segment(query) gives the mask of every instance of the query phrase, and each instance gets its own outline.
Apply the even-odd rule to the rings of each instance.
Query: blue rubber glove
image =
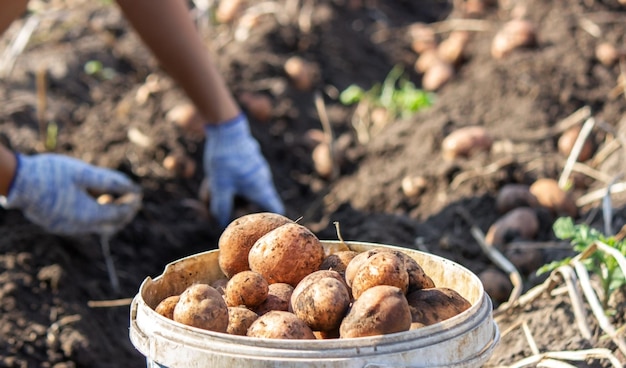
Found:
[[[222,228],[227,226],[231,218],[233,207],[233,202],[235,195],[239,195],[271,212],[284,214],[284,206],[274,186],[271,172],[268,164],[262,154],[258,143],[251,134],[246,116],[242,113],[233,119],[217,125],[205,125],[206,138],[204,156],[204,169],[207,176],[211,194],[210,210]]]
[[[42,154],[30,156],[16,154],[17,160],[16,173],[6,198],[0,202],[6,209],[20,209],[26,218],[50,232],[65,235],[78,235],[92,233],[101,234],[105,233],[112,234],[120,229],[133,219],[140,206],[140,194],[137,200],[120,204],[98,204],[95,198],[87,192],[115,194],[140,193],[139,187],[123,174],[113,170],[97,167],[67,156],[55,154]]]

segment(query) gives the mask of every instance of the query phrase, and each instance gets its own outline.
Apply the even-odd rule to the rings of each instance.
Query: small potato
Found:
[[[426,326],[440,322],[459,314],[471,307],[471,303],[453,289],[447,288],[431,288],[429,289],[423,289],[415,291],[407,295],[407,300],[411,310],[412,322],[422,324]]]
[[[276,339],[314,339],[316,338],[310,327],[293,313],[285,311],[271,311],[258,317],[251,325],[247,332],[247,336],[254,337]]]
[[[414,66],[415,71],[420,74],[423,74],[432,67],[432,66],[441,61],[438,56],[436,49],[429,49],[431,50],[426,50],[420,54],[415,63]]]
[[[292,312],[299,318],[306,322],[312,330],[321,331],[332,331],[338,329],[351,303],[350,291],[344,281],[333,277],[325,277],[310,283],[296,294],[292,294],[291,305]]]
[[[373,248],[375,249],[370,249],[366,251],[359,253],[355,256],[352,259],[348,264],[345,271],[345,276],[346,282],[349,287],[352,287],[352,283],[355,276],[358,271],[362,265],[366,262],[368,258],[380,252],[380,249]]]
[[[493,139],[485,127],[477,126],[465,126],[457,129],[444,138],[442,142],[442,154],[445,159],[450,161],[462,157],[469,157],[475,153],[480,152],[490,151],[493,143]]]
[[[455,73],[455,69],[450,63],[437,59],[424,73],[422,77],[422,86],[424,90],[429,91],[436,91],[438,90],[449,81],[451,80]]]
[[[223,295],[224,295],[225,289],[229,279],[225,278],[219,278],[212,282],[211,283],[210,285]]]
[[[291,296],[293,292],[294,287],[286,283],[275,283],[269,285],[268,291],[268,295],[265,301],[255,308],[254,310],[258,315],[262,315],[270,311],[274,310],[285,311],[289,311],[290,305]]]
[[[315,147],[312,152],[312,159],[316,173],[323,178],[331,178],[335,170],[335,166],[336,162],[333,158],[329,144],[322,142]]]
[[[228,334],[235,335],[246,336],[247,332],[249,328],[255,320],[259,317],[256,313],[251,310],[244,307],[228,307],[229,321],[227,332]]]
[[[345,251],[340,251],[329,255],[325,258],[320,267],[320,270],[333,270],[344,276],[347,266],[350,262],[359,252],[348,250]]]
[[[523,19],[513,19],[504,24],[504,25],[496,34],[493,39],[491,47],[491,54],[493,58],[498,59],[504,58],[517,49],[524,47],[530,47],[536,45],[537,39],[536,30],[534,24],[527,20]]]
[[[287,75],[297,90],[304,91],[310,91],[318,81],[320,72],[318,65],[299,56],[292,56],[284,63],[284,69]]]
[[[574,199],[572,198],[570,193],[560,188],[556,180],[549,178],[539,178],[530,187],[531,193],[537,198],[539,205],[548,209],[558,216],[564,215],[574,218],[578,217],[578,208]]]
[[[266,300],[269,292],[269,284],[262,275],[254,271],[248,270],[235,274],[228,282],[224,291],[225,301],[229,307],[242,306],[250,308],[255,308]]]
[[[576,141],[580,133],[582,126],[575,126],[565,131],[560,137],[558,141],[558,149],[560,153],[564,156],[569,157]],[[593,143],[591,136],[588,136],[585,140],[583,144],[582,148],[577,158],[577,161],[582,162],[589,160],[592,157],[594,148]]]
[[[539,204],[536,198],[530,191],[530,186],[525,184],[505,184],[498,192],[495,205],[498,213],[504,214],[518,207],[535,207]]]
[[[272,116],[273,110],[273,101],[268,95],[259,93],[246,92],[240,95],[239,98],[243,106],[251,117],[260,122],[265,122],[269,121]]]
[[[484,240],[490,245],[501,247],[506,244],[515,239],[524,239],[531,240],[536,236],[539,229],[539,220],[534,210],[527,207],[519,207],[512,210],[501,217],[489,228]]]
[[[181,177],[186,178],[192,178],[196,171],[196,165],[195,161],[188,156],[184,154],[180,153],[172,153],[164,158],[163,163],[163,167],[167,170]]]
[[[178,105],[173,108],[167,113],[166,118],[168,121],[172,122],[182,130],[183,132],[193,136],[197,136],[201,137],[205,135],[203,127],[205,123],[204,119],[193,104],[184,104],[182,105]]]
[[[408,28],[408,35],[410,39],[411,45],[412,50],[418,54],[421,54],[429,50],[433,50],[437,47],[437,43],[436,34],[432,27],[425,23],[418,22],[411,24]]]
[[[215,289],[207,284],[194,284],[189,287],[180,295],[180,299],[174,308],[173,317],[174,321],[195,327],[218,332],[226,332],[228,325],[228,308],[221,294]]]
[[[454,65],[460,63],[463,58],[463,54],[470,38],[469,32],[465,31],[452,31],[448,37],[439,44],[437,50],[438,56],[441,60]]]
[[[180,295],[174,295],[164,299],[159,303],[155,309],[155,312],[169,319],[173,319],[173,315],[174,309],[180,298]]]
[[[545,263],[543,253],[540,249],[532,248],[517,247],[513,248],[510,247],[505,250],[504,255],[515,267],[522,275],[529,275],[537,270]]]
[[[488,268],[480,273],[478,276],[482,283],[485,291],[489,295],[496,305],[497,305],[508,300],[513,290],[513,286],[508,276],[499,270],[492,268]]]
[[[595,53],[596,59],[604,65],[608,67],[612,66],[616,63],[620,56],[620,54],[617,49],[612,43],[606,42],[602,42],[596,46]]]
[[[345,285],[346,289],[350,289],[346,283],[342,275],[338,272],[333,270],[317,270],[305,276],[296,286],[293,290],[291,298],[291,302],[298,298],[300,293],[307,288],[312,284],[322,279],[327,278],[333,278],[341,282]]]
[[[223,231],[218,241],[219,252],[218,261],[220,268],[228,279],[237,273],[250,269],[248,261],[248,256],[250,249],[259,238],[275,228],[292,221],[286,217],[278,214],[267,212],[262,212],[245,215],[240,217],[231,222]]]
[[[340,338],[352,338],[388,334],[397,332],[408,331],[411,326],[411,313],[407,299],[403,291],[397,287],[386,285],[379,285],[366,290],[353,304],[350,310],[342,322],[340,328]]]
[[[426,178],[422,176],[405,176],[401,183],[401,188],[404,195],[409,198],[415,198],[422,194],[428,184],[428,182]]]
[[[243,8],[243,4],[242,0],[220,0],[217,8],[215,14],[216,20],[220,23],[230,23],[236,20],[241,14]]]
[[[325,256],[324,249],[319,239],[305,226],[295,223],[288,223],[274,229],[257,240],[249,251],[249,261],[250,269],[259,273],[270,283],[285,282],[295,287],[306,275],[318,270]]]

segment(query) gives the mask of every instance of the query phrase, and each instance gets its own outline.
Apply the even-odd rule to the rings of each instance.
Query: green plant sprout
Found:
[[[585,224],[575,224],[571,217],[563,217],[557,219],[553,225],[553,230],[557,238],[570,241],[574,251],[582,253],[596,242],[601,242],[619,251],[621,254],[626,256],[626,240],[620,236],[607,236],[595,229]],[[605,252],[596,249],[591,256],[582,261],[588,271],[599,276],[603,293],[602,300],[603,307],[607,309],[610,296],[613,292],[626,285],[626,278],[616,259]],[[561,266],[569,264],[572,258],[567,256],[567,258],[549,263],[536,270],[538,275],[551,271]]]
[[[341,92],[339,99],[342,104],[349,105],[366,101],[374,107],[384,107],[388,111],[390,120],[399,117],[405,118],[420,110],[433,104],[434,100],[434,94],[425,91],[418,88],[404,76],[404,69],[400,66],[396,65],[388,74],[383,82],[374,85],[368,91],[356,85],[351,85]]]

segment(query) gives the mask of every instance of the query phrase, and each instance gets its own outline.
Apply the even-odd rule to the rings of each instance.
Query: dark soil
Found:
[[[623,47],[626,28],[626,9],[615,0],[548,1],[501,1],[473,18],[481,28],[473,34],[454,78],[436,93],[435,105],[407,119],[394,120],[366,144],[359,144],[351,122],[355,107],[339,104],[336,94],[354,83],[366,89],[383,80],[395,64],[404,66],[408,77],[419,86],[421,77],[412,68],[417,56],[411,49],[407,29],[413,22],[436,23],[442,39],[448,35],[445,20],[462,18],[461,2],[429,1],[365,1],[357,8],[359,1],[317,0],[312,11],[310,32],[288,11],[262,16],[246,40],[234,40],[236,25],[215,25],[200,17],[199,27],[234,93],[257,92],[271,96],[275,106],[270,123],[251,119],[252,130],[272,167],[277,188],[285,202],[288,216],[311,228],[321,239],[337,239],[334,222],[340,222],[343,239],[382,243],[426,250],[462,264],[477,274],[493,266],[469,231],[472,224],[485,232],[501,216],[494,205],[498,190],[508,183],[530,184],[539,177],[559,178],[567,158],[556,149],[560,132],[549,129],[582,107],[589,106],[597,122],[593,130],[597,152],[623,133],[626,101],[617,88],[620,65],[604,66],[594,56],[595,47],[604,40]],[[0,85],[0,135],[12,148],[27,153],[42,152],[37,115],[36,75],[42,71],[47,74],[47,105],[45,120],[59,125],[55,152],[74,156],[91,163],[120,170],[134,178],[144,189],[143,207],[136,219],[111,240],[113,257],[122,285],[119,294],[112,291],[98,237],[68,238],[47,234],[14,211],[0,211],[0,367],[142,367],[146,362],[128,340],[129,305],[100,307],[92,302],[131,298],[146,277],[159,275],[168,262],[215,247],[220,233],[197,196],[203,175],[200,169],[188,179],[164,170],[162,160],[171,152],[185,152],[201,166],[203,138],[185,133],[166,117],[171,109],[188,101],[134,34],[114,5],[79,0],[63,1],[31,1],[41,19],[29,43]],[[540,351],[576,350],[602,346],[617,351],[590,317],[594,339],[580,338],[567,295],[542,298],[512,317],[499,320],[502,332],[521,318],[528,322]],[[307,131],[322,128],[313,91],[298,91],[288,82],[282,65],[293,54],[319,64],[324,101],[335,136],[347,140],[346,159],[336,180],[324,179],[315,173]],[[501,61],[491,58],[490,47],[495,31],[517,11],[523,3],[527,16],[538,28],[538,46],[517,51]],[[443,138],[454,129],[472,124],[486,127],[495,139],[491,150],[453,161],[444,160],[440,149]],[[503,337],[490,363],[504,366],[532,354],[520,328]],[[600,160],[597,155],[586,163],[610,180],[624,171],[623,151],[619,150]],[[545,209],[535,208],[541,223],[535,242],[543,245],[555,240],[551,229],[555,216]],[[401,182],[407,174],[426,177],[426,186],[420,196],[409,198],[402,193]],[[599,200],[581,206],[578,219],[603,229]],[[612,198],[614,230],[626,225],[626,197],[616,193]],[[581,183],[572,190],[575,198],[607,185],[604,181],[575,173]],[[3,53],[29,17],[23,17],[0,39]],[[87,74],[83,68],[88,61],[99,60],[112,76]],[[567,255],[567,251],[542,247],[540,264]],[[143,147],[128,137],[132,128],[151,140]],[[138,98],[147,80],[159,80],[147,99]],[[525,275],[526,290],[541,281],[530,269]],[[238,199],[238,215],[258,210]],[[588,360],[578,366],[606,366],[606,361]],[[291,1],[276,0],[281,10]],[[624,324],[618,312],[615,322]]]

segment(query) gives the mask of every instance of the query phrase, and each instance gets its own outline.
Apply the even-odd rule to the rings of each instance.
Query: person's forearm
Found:
[[[120,7],[129,21],[160,62],[167,73],[177,81],[199,111],[209,123],[216,123],[232,119],[240,113],[239,108],[224,80],[213,63],[192,20],[185,0],[116,0]]]
[[[0,35],[9,27],[14,20],[25,12],[27,7],[28,0],[7,0],[2,2],[0,6]]]
[[[15,154],[6,147],[0,143],[0,195],[5,196],[8,194],[9,187],[13,180],[15,173],[17,162]]]

